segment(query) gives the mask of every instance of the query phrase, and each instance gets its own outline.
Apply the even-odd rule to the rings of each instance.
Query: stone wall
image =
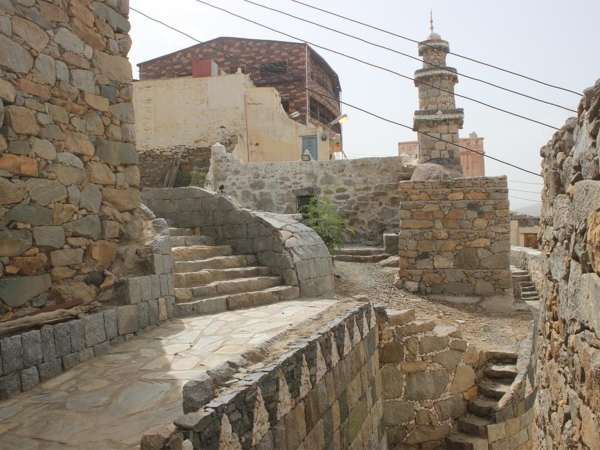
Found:
[[[527,271],[530,275],[531,279],[535,286],[537,293],[541,292],[544,282],[543,271],[541,259],[541,254],[539,250],[525,247],[520,247],[512,246],[510,253],[510,262],[512,266],[515,266]]]
[[[307,297],[327,296],[333,294],[334,286],[333,264],[331,256],[323,241],[313,230],[290,218],[276,214],[258,213],[242,208],[228,197],[203,189],[190,187],[170,189],[145,189],[142,194],[143,200],[156,215],[165,218],[173,226],[187,228],[199,227],[201,234],[214,237],[217,244],[231,245],[235,253],[246,255],[256,255],[259,264],[270,267],[275,275],[282,276],[286,285],[299,286],[301,295]]]
[[[402,182],[399,187],[400,211],[399,253],[400,259],[399,282],[406,290],[428,294],[496,296],[512,293],[512,284],[509,266],[510,236],[510,216],[506,177],[490,177],[485,178],[462,178],[446,181],[418,181]]]
[[[179,430],[187,434],[195,449],[299,449],[322,450],[333,448],[360,450],[387,449],[385,430],[380,424],[383,410],[382,381],[379,372],[378,329],[373,308],[369,303],[349,310],[330,324],[294,346],[290,351],[262,370],[235,381],[215,399],[197,411],[192,412],[174,421]]]
[[[325,195],[330,199],[340,215],[348,221],[348,226],[355,230],[354,234],[347,233],[348,241],[362,242],[367,241],[381,242],[384,230],[398,230],[398,182],[411,178],[413,167],[403,165],[400,157],[378,158],[369,158],[349,160],[271,163],[242,163],[220,149],[213,148],[209,178],[212,187],[216,190],[222,184],[227,194],[233,197],[245,207],[254,210],[287,214],[297,213],[297,195]]]
[[[538,357],[539,366],[537,380],[539,387],[537,426],[537,449],[600,448],[600,180],[600,168],[598,162],[598,143],[600,123],[600,79],[594,87],[586,90],[579,105],[577,118],[568,119],[565,124],[541,150],[544,183],[541,225],[542,243],[541,247],[543,279]]]
[[[22,332],[29,327],[19,327],[19,321],[13,321],[13,326],[0,330],[0,347],[0,400],[29,389],[70,369],[81,362],[104,353],[110,346],[123,342],[142,330],[156,325],[173,317],[175,298],[171,259],[171,246],[166,221],[157,218],[153,223],[157,234],[151,245],[151,254],[147,261],[152,267],[149,275],[125,278],[114,285],[114,292],[105,303],[68,311],[59,320],[55,319],[28,331]]]
[[[128,0],[53,2],[39,0],[17,1],[1,0],[0,5],[0,181],[0,316],[15,317],[76,299],[92,300],[99,290],[87,279],[91,272],[108,270],[117,256],[117,245],[125,236],[141,230],[141,219],[133,213],[140,206],[138,159],[135,143],[131,68],[126,56],[131,45],[128,19]]]
[[[199,172],[207,174],[210,166],[210,158],[211,152],[210,148],[169,147],[161,149],[152,149],[139,152],[140,187],[145,188],[155,188],[170,187],[174,186],[175,177],[170,181],[169,185],[165,185],[168,175],[176,169],[187,177],[192,172]]]

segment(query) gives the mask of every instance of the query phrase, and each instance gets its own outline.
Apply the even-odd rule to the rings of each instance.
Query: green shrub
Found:
[[[202,172],[196,171],[192,171],[191,174],[190,186],[195,186],[203,188],[205,186],[206,178],[206,174]]]
[[[206,178],[206,174],[202,172],[197,171],[187,172],[183,172],[177,171],[177,173],[174,184],[174,187],[186,187],[190,186],[203,187],[205,186]]]
[[[331,254],[334,255],[338,252],[339,246],[344,240],[344,232],[355,233],[352,228],[347,227],[347,221],[338,214],[336,209],[331,203],[329,198],[322,196],[316,196],[311,198],[310,203],[302,207],[299,212],[303,215],[303,223],[315,231],[323,240]]]

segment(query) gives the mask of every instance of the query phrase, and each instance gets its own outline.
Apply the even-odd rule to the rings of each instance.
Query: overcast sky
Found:
[[[578,92],[594,84],[600,76],[600,59],[598,55],[600,2],[596,0],[574,0],[567,2],[556,0],[507,0],[494,2],[479,0],[301,0],[306,3],[361,21],[412,39],[425,40],[429,33],[429,10],[433,9],[435,31],[450,43],[451,51]],[[343,101],[411,127],[414,110],[418,108],[417,90],[413,82],[315,47],[340,76]],[[466,137],[474,131],[484,139],[486,154],[539,173],[540,165],[539,149],[552,137],[553,129],[517,118],[458,97],[456,106],[465,109],[465,124],[460,137]],[[382,50],[306,23],[258,7],[241,0],[203,0],[308,42],[324,46],[411,77],[422,63],[397,54]],[[193,0],[130,0],[130,6],[204,41],[223,36],[284,40],[293,39],[244,21]],[[351,117],[344,127],[344,148],[350,158],[397,155],[397,142],[416,140],[416,134],[410,130],[371,117],[345,105],[342,110]],[[456,92],[559,128],[574,113],[526,99],[459,76]],[[137,63],[197,44],[190,39],[130,11],[133,45],[129,55],[137,78]],[[579,96],[543,86],[449,55],[447,64],[462,73],[576,110]],[[311,20],[413,56],[418,56],[416,44],[344,21],[287,0],[252,0],[259,3]],[[538,202],[543,179],[486,159],[486,175],[508,175],[512,210]]]

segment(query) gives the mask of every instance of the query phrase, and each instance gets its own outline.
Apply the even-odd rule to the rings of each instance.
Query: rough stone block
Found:
[[[26,368],[43,363],[43,356],[41,332],[38,330],[33,330],[22,334],[23,357],[24,367]]]
[[[24,366],[22,340],[20,334],[15,336],[7,337],[0,340],[0,351],[2,355],[3,367],[3,374],[9,374],[21,370]]]
[[[21,376],[20,372],[16,372],[11,374],[0,377],[0,400],[6,400],[11,396],[17,394],[21,392]]]
[[[213,379],[205,373],[202,374],[187,382],[183,387],[183,406],[184,414],[197,411],[208,402],[214,398],[214,390]]]
[[[68,322],[71,328],[70,332],[71,344],[72,351],[75,352],[82,350],[85,346],[84,321],[79,319]]]
[[[107,341],[115,338],[118,336],[117,313],[116,309],[111,309],[103,312],[104,316],[104,321]]]
[[[160,297],[161,297],[161,286],[160,275],[152,275],[151,277],[150,275],[151,283],[151,298],[147,300],[156,299]]]
[[[148,302],[148,324],[150,325],[154,325],[158,323],[159,321],[159,304],[157,299],[153,299]]]
[[[130,305],[117,308],[117,318],[119,334],[121,336],[136,332],[139,330],[138,315],[138,305]]]
[[[86,347],[92,347],[99,344],[107,339],[105,327],[104,316],[101,312],[93,315],[86,315],[84,318],[84,326]]]
[[[406,379],[406,383],[405,398],[408,400],[420,400],[437,399],[444,392],[449,380],[449,374],[445,371],[433,371],[431,372],[420,372],[407,374]]]
[[[93,347],[94,352],[94,356],[99,356],[107,351],[110,347],[110,343],[109,341],[105,341]]]
[[[38,368],[34,366],[24,370],[21,373],[21,377],[22,391],[26,391],[36,386],[40,383],[40,379],[39,375]]]
[[[151,276],[142,276],[144,277],[139,277],[141,290],[141,300],[145,302],[151,300],[152,298],[152,281]],[[157,298],[161,296],[159,294],[159,296]]]
[[[80,361],[79,357],[79,353],[75,352],[77,353],[72,353],[63,357],[62,359],[64,370],[68,370],[79,364]]]
[[[138,305],[138,326],[140,330],[142,330],[148,327],[149,322],[148,321],[148,304],[147,302],[143,302]]]
[[[54,334],[54,327],[50,325],[46,325],[41,328],[40,333],[41,331],[42,346],[43,356],[44,362],[51,362],[57,358],[55,343]]]
[[[89,347],[83,349],[78,352],[80,362],[83,362],[90,359],[94,357],[94,352],[93,348]]]
[[[43,382],[61,374],[63,369],[61,359],[55,359],[55,360],[42,364],[38,366],[39,371],[40,379]]]
[[[403,325],[407,323],[415,320],[415,311],[412,309],[405,310],[400,310],[402,311],[394,310],[388,310],[387,312],[389,325]]]
[[[55,348],[57,357],[61,357],[66,355],[72,352],[71,340],[70,335],[70,323],[59,323],[54,326]]]

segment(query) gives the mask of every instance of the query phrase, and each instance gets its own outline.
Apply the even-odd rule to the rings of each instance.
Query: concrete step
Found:
[[[498,409],[498,401],[487,397],[480,396],[473,399],[468,403],[468,410],[472,413],[478,416],[485,418],[491,417],[491,414]]]
[[[462,417],[458,420],[458,430],[466,434],[477,437],[487,438],[487,425],[492,424],[491,420],[487,419],[471,414],[467,414],[466,416]]]
[[[487,397],[499,400],[507,393],[510,391],[511,380],[503,379],[507,381],[505,383],[498,379],[494,380],[485,378],[477,383],[480,392],[483,395]]]
[[[169,229],[169,233],[171,237],[176,236],[191,236],[194,234],[193,233],[192,229],[188,228],[180,228],[170,227]]]
[[[215,314],[224,311],[269,304],[275,302],[295,299],[299,297],[299,288],[294,286],[277,286],[263,290],[209,298],[196,300],[190,302],[180,303],[176,303],[174,307],[174,313],[175,317],[186,317],[198,315]]]
[[[513,352],[495,351],[488,351],[486,357],[487,355],[487,361],[490,362],[504,364],[516,364],[518,358],[518,354]]]
[[[173,264],[173,269],[174,273],[196,272],[204,270],[217,269],[224,269],[240,267],[251,266],[256,264],[256,257],[253,255],[233,255],[229,256],[221,256],[195,261],[175,261]]]
[[[390,255],[381,253],[383,254],[363,255],[355,255],[339,254],[334,256],[335,261],[347,262],[366,263],[375,263],[381,261],[390,257]]]
[[[484,375],[488,378],[497,379],[509,379],[513,380],[518,374],[518,370],[515,365],[503,364],[505,365],[497,364],[493,364],[486,367],[484,371]]]
[[[200,246],[178,247],[172,248],[171,254],[173,261],[194,261],[211,258],[219,256],[229,256],[232,254],[232,250],[231,246],[212,246],[198,245]]]
[[[242,278],[232,280],[218,281],[213,282],[207,285],[191,288],[175,288],[175,299],[177,303],[183,303],[201,299],[262,290],[281,285],[283,281],[281,277],[275,277],[268,276],[264,277]]]
[[[175,288],[192,288],[209,284],[216,281],[231,280],[241,278],[247,278],[265,276],[271,276],[271,268],[262,266],[256,266],[254,267],[244,267],[221,269],[209,269],[195,272],[179,273],[174,274],[174,284]]]
[[[195,246],[199,245],[212,246],[214,245],[214,238],[210,236],[195,235],[197,236],[171,236],[171,247]]]
[[[472,436],[458,432],[450,435],[446,438],[446,450],[488,450],[489,448],[487,439],[479,437]]]
[[[340,247],[338,255],[349,255],[364,256],[384,254],[384,248],[380,247],[355,246],[351,247]]]

